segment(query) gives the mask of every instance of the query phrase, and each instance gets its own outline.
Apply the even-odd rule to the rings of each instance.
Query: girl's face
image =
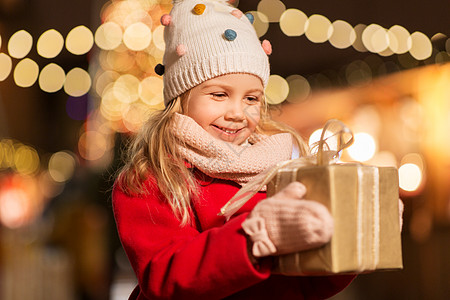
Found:
[[[261,81],[258,77],[248,74],[228,74],[208,80],[191,89],[188,98],[187,105],[184,109],[185,114],[193,119],[203,128],[213,136],[224,141],[239,145],[243,143],[255,130],[260,118],[260,114],[264,89]]]

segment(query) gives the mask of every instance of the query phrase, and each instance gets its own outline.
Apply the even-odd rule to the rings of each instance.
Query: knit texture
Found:
[[[259,257],[276,254],[278,255],[292,253],[310,249],[318,247],[330,241],[333,231],[333,220],[331,215],[325,206],[317,202],[303,199],[307,189],[300,182],[293,182],[272,197],[262,201],[256,205],[247,219],[242,225],[244,230],[250,237],[253,242],[253,247],[252,252],[255,257]],[[255,223],[259,223],[263,220],[264,225],[258,224],[258,226],[263,228],[259,231],[255,231]],[[267,234],[263,231],[267,230]]]
[[[257,75],[262,81],[265,88],[267,84],[270,72],[268,58],[249,19],[241,12],[224,1],[212,0],[184,0],[182,1],[174,1],[174,5],[170,13],[170,18],[164,18],[163,24],[167,24],[164,31],[164,36],[166,47],[163,62],[165,71],[163,76],[164,86],[164,100],[165,104],[185,92],[206,80],[230,73],[247,73]]]
[[[210,177],[231,180],[243,185],[252,179],[261,172],[279,162],[290,159],[293,145],[291,134],[287,133],[281,133],[270,136],[254,134],[249,138],[249,142],[242,145],[237,145],[223,141],[214,137],[207,132],[191,118],[177,113],[174,117],[172,128],[172,132],[178,140],[178,148],[179,152],[185,159]]]

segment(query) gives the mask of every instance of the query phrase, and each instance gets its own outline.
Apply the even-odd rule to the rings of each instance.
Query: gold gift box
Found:
[[[285,168],[278,170],[277,174],[267,185],[268,196],[272,195],[293,181],[299,181],[305,185],[307,189],[306,199],[310,199],[321,203],[329,209],[334,221],[334,233],[330,242],[319,248],[292,254],[279,256],[274,272],[289,275],[319,275],[351,272],[358,273],[372,270],[391,269],[402,269],[401,236],[399,220],[398,189],[398,173],[396,168],[390,167],[377,167],[353,164],[334,164],[323,166],[309,166],[297,168]]]

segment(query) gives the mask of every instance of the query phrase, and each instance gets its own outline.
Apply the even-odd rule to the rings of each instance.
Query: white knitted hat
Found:
[[[267,55],[271,53],[271,46],[268,41],[260,42],[252,24],[253,16],[244,14],[239,10],[227,4],[225,0],[174,0],[170,15],[163,15],[160,22],[165,26],[164,35],[166,47],[162,65],[158,65],[154,70],[160,75],[164,74],[163,78],[164,84],[164,101],[165,105],[183,93],[203,82],[221,75],[232,73],[247,73],[257,75],[266,87],[269,76],[269,64]]]

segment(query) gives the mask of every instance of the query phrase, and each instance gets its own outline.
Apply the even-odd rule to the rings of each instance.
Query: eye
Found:
[[[222,100],[226,98],[227,96],[227,94],[223,92],[217,92],[209,94],[211,95],[213,99],[218,100]]]
[[[260,102],[260,98],[256,96],[247,96],[243,99],[248,103],[252,104],[256,104]]]

